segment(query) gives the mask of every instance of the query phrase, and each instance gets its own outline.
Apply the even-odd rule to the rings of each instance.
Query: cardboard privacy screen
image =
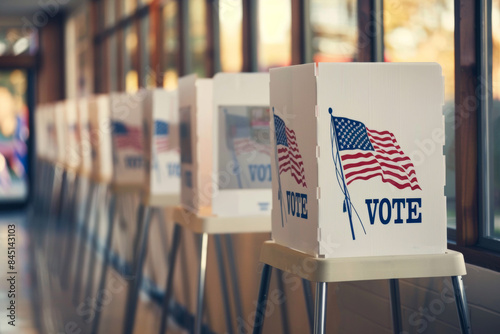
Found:
[[[269,123],[270,119],[269,102],[269,73],[219,73],[213,77],[214,146],[213,173],[214,186],[213,211],[214,215],[227,215],[270,214],[271,210],[271,150],[269,138]]]
[[[160,205],[178,204],[180,192],[180,164],[178,96],[177,91],[168,91],[161,89],[155,89],[153,90],[144,90],[143,114],[143,118],[145,133],[145,157],[147,169],[145,187],[151,202]]]
[[[443,153],[444,135],[444,121],[442,110],[444,96],[442,70],[436,63],[402,63],[362,64],[320,63],[317,67],[313,64],[302,65],[271,70],[271,105],[273,116],[271,127],[273,190],[272,235],[277,242],[319,257],[345,257],[444,253],[446,249],[446,203],[444,194],[445,164]]]
[[[112,136],[113,160],[113,184],[116,186],[133,187],[142,187],[145,175],[143,150],[144,148],[142,105],[143,97],[143,91],[136,94],[122,93],[115,93],[111,95],[111,114]]]
[[[89,176],[92,170],[92,149],[91,144],[90,129],[88,107],[88,98],[82,98],[78,100],[78,116],[79,142],[81,157],[80,172],[82,175]]]
[[[203,215],[209,215],[213,212],[211,206],[213,194],[213,185],[211,181],[213,149],[212,142],[212,126],[213,112],[212,79],[199,79],[194,75],[179,78],[179,127],[181,158],[181,204],[187,209]]]
[[[68,169],[75,171],[79,170],[81,162],[80,132],[78,125],[78,108],[76,100],[66,100],[65,102],[66,110],[65,114],[66,126],[65,155],[66,165]]]
[[[90,129],[92,164],[92,177],[98,182],[103,182],[107,183],[112,181],[113,170],[112,153],[111,136],[112,128],[110,116],[110,100],[108,95],[97,95],[89,98],[88,105]]]

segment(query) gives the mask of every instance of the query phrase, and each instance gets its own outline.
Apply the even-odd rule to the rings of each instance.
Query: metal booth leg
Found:
[[[284,302],[280,304],[281,313],[280,311],[281,316],[282,330],[283,333],[288,333],[290,332],[288,316],[288,311],[286,302]],[[278,269],[277,272],[276,278],[277,280],[277,284],[278,288],[282,293],[284,300],[286,300],[286,292],[284,284],[284,279],[283,275],[284,275],[283,271]]]
[[[223,301],[225,312],[226,329],[227,333],[231,334],[233,333],[231,309],[230,307],[228,290],[227,288],[228,284],[227,282],[223,254],[221,240],[221,236],[216,234],[214,237],[216,253],[217,260],[218,264],[219,272],[221,286]]]
[[[147,248],[150,224],[153,215],[157,209],[154,209],[149,206],[143,207],[141,218],[137,225],[139,230],[138,229],[139,242],[137,246],[137,256],[134,260],[134,270],[133,274],[135,279],[130,282],[126,305],[124,324],[123,330],[125,334],[129,334],[133,333],[135,321],[135,317],[140,289],[142,283],[144,262],[147,254]]]
[[[461,330],[463,334],[470,334],[471,332],[468,307],[464,288],[462,276],[453,276],[451,277],[454,290],[455,300],[456,302],[458,314],[459,317]]]
[[[99,229],[101,214],[102,204],[101,204],[103,196],[106,194],[107,186],[105,185],[98,185],[98,191],[96,195],[97,199],[97,205],[96,209],[94,213],[94,226],[91,245],[90,257],[88,266],[86,287],[84,291],[84,299],[92,296],[94,286],[94,282],[95,270],[96,265],[99,242]]]
[[[400,302],[400,298],[399,283],[398,279],[389,279],[390,286],[391,308],[392,315],[393,329],[393,333],[397,334],[401,333],[402,329],[401,311]]]
[[[80,176],[76,175],[75,174],[72,189],[68,221],[69,223],[69,233],[67,241],[64,250],[64,254],[63,263],[61,271],[61,285],[65,290],[68,288],[69,282],[68,282],[70,274],[71,262],[75,249],[75,242],[78,223],[78,209],[79,205],[78,200],[78,195],[80,187]]]
[[[162,304],[162,313],[160,323],[160,329],[159,333],[164,334],[166,330],[167,326],[167,322],[169,313],[169,304],[172,294],[174,272],[177,254],[178,249],[182,232],[182,228],[179,224],[175,223],[174,228],[172,239],[172,247],[169,255],[168,262],[168,269],[165,293]]]
[[[92,323],[91,333],[94,334],[98,332],[100,317],[102,313],[102,303],[103,293],[106,287],[106,280],[110,259],[111,261],[112,246],[113,234],[116,210],[116,197],[114,193],[111,193],[109,201],[108,216],[106,236],[101,273],[98,289],[96,295],[96,302],[98,307],[96,311],[94,319]]]
[[[303,287],[305,302],[306,310],[308,317],[309,325],[310,329],[310,333],[313,333],[314,327],[314,305],[311,288],[310,283],[307,279],[302,279],[302,283]]]
[[[256,311],[253,332],[253,334],[261,334],[262,332],[265,317],[265,313],[267,302],[269,287],[272,272],[272,268],[269,264],[264,264],[262,271],[259,291]]]
[[[232,240],[232,236],[228,234],[224,235],[226,244],[229,270],[235,305],[236,311],[236,319],[243,319],[243,309],[241,300],[240,295],[239,281],[237,276],[236,267],[236,263],[234,254],[234,249]]]
[[[324,334],[326,325],[326,308],[327,304],[326,300],[327,294],[327,282],[317,282],[316,285],[315,316],[314,314],[315,319],[314,324],[314,329],[313,334]]]
[[[195,325],[195,334],[201,334],[201,332],[203,321],[204,292],[205,287],[206,273],[207,256],[208,250],[208,234],[204,232],[201,236],[200,262],[200,267],[198,281],[197,308],[196,312]]]
[[[80,295],[82,280],[81,281],[82,276],[83,266],[85,262],[85,247],[87,244],[90,228],[90,223],[93,216],[94,204],[94,194],[96,189],[96,185],[91,181],[89,185],[85,206],[85,210],[82,225],[81,223],[78,242],[76,265],[75,277],[72,296],[73,303],[75,307],[80,300]]]

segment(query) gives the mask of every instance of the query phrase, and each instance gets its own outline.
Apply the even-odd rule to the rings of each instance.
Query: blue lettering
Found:
[[[383,198],[380,203],[379,212],[379,216],[381,223],[385,225],[388,224],[391,218],[391,206],[390,202],[387,198]],[[387,215],[385,219],[383,216],[383,211],[384,204],[386,205],[387,209]]]
[[[392,200],[392,205],[393,209],[394,207],[397,203],[397,217],[394,221],[395,224],[399,224],[404,222],[403,221],[401,218],[401,203],[404,209],[405,207],[405,199],[403,198],[396,198]]]
[[[422,223],[422,217],[421,213],[418,213],[418,216],[414,217],[417,215],[417,207],[421,209],[421,198],[407,198],[406,201],[408,205],[408,216],[407,223]],[[414,207],[413,204],[417,204]]]
[[[308,212],[306,208],[307,202],[307,195],[305,194],[301,194],[302,203],[301,207],[302,209],[301,218],[306,219],[308,219]]]
[[[261,165],[252,164],[250,165],[249,166],[249,170],[252,183],[253,181],[254,183],[257,179],[260,183],[261,182],[271,181],[271,166],[270,164],[266,165]]]
[[[368,199],[364,201],[367,205],[370,222],[371,225],[375,224],[374,223],[375,218],[375,214],[377,210],[377,206],[380,200],[376,199],[370,200],[372,199]],[[373,212],[371,209],[371,205],[372,202],[375,204]]]
[[[171,176],[176,177],[180,177],[180,164],[178,163],[168,163],[167,165],[168,175]]]
[[[422,198],[396,198],[392,199],[392,205],[390,200],[386,198],[380,199],[366,199],[365,201],[367,208],[370,224],[374,225],[378,209],[378,218],[383,225],[389,224],[393,216],[391,212],[395,211],[394,215],[395,217],[394,224],[403,224],[402,209],[404,209],[407,203],[408,207],[406,223],[422,223],[422,214],[419,210],[422,206]]]
[[[258,165],[249,165],[249,169],[251,177],[251,181],[254,182],[255,180],[256,172]]]
[[[138,168],[142,168],[142,162],[143,160],[141,156],[132,156],[130,157],[126,157],[125,159],[125,163],[126,167],[133,169]]]
[[[304,219],[308,219],[307,200],[307,194],[295,193],[296,192],[286,191],[287,200],[288,214],[294,216]]]

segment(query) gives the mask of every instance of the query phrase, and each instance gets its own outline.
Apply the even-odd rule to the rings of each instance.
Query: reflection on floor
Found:
[[[2,310],[0,319],[0,333],[13,333],[34,334],[38,332],[32,306],[37,302],[33,272],[34,268],[31,255],[31,239],[27,227],[27,222],[23,213],[15,213],[13,214],[2,214],[0,217],[0,253],[3,257],[0,261],[1,275],[2,279],[0,285],[0,309]],[[17,274],[11,275],[7,273],[12,271],[9,267],[7,253],[9,245],[8,234],[9,225],[15,225],[15,247],[16,255],[14,271]],[[15,300],[15,319],[13,323],[9,324],[12,320],[7,317],[8,313],[7,308],[11,304],[11,300]],[[12,294],[10,283],[6,280],[13,276],[16,278],[15,298]]]

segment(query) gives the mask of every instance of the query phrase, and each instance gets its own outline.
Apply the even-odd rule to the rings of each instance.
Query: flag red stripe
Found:
[[[392,184],[394,186],[399,189],[411,188],[413,190],[417,189],[421,190],[421,189],[418,185],[414,186],[413,186],[407,182],[404,184],[400,184],[390,179],[385,179],[380,171],[377,171],[377,172],[371,175],[363,176],[359,176],[348,181],[347,183],[348,185],[354,181],[355,180],[367,180],[377,176],[381,176],[383,182]]]

